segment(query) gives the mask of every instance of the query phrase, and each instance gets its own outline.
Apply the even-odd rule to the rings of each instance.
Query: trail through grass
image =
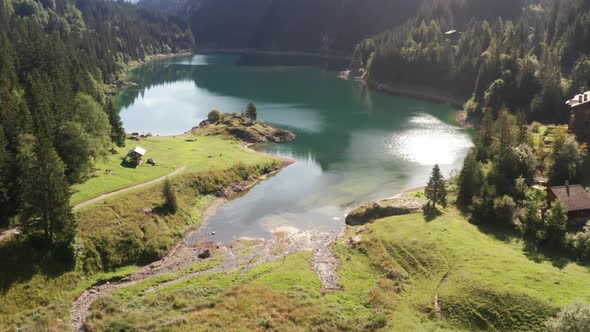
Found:
[[[128,140],[126,148],[118,148],[118,153],[109,155],[105,160],[100,160],[95,166],[95,170],[92,177],[83,183],[72,186],[72,194],[71,203],[74,205],[104,194],[145,182],[168,174],[181,167],[186,166],[186,173],[199,172],[214,169],[221,170],[226,169],[239,162],[250,164],[257,164],[263,162],[267,162],[272,159],[266,155],[252,153],[246,149],[236,140],[220,136],[202,136],[187,134],[174,137],[152,137],[142,138],[138,141]],[[139,146],[147,150],[144,161],[151,158],[157,162],[157,166],[152,166],[144,162],[134,169],[122,165],[122,159],[128,151],[136,146]]]

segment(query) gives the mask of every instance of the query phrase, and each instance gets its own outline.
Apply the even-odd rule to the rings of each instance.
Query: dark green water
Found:
[[[363,202],[392,196],[403,189],[425,184],[433,164],[439,163],[446,176],[459,168],[471,144],[470,136],[466,131],[451,124],[455,112],[451,107],[408,98],[396,97],[366,89],[357,83],[338,79],[336,73],[313,67],[291,66],[241,66],[237,64],[238,56],[199,55],[192,57],[181,57],[151,62],[133,71],[131,79],[140,85],[126,90],[117,97],[127,132],[150,132],[156,134],[179,134],[198,124],[211,109],[241,113],[250,99],[257,104],[260,120],[293,130],[297,135],[297,140],[286,144],[270,144],[259,147],[261,151],[291,158],[297,162],[274,177],[262,183],[245,195],[224,205],[193,238],[215,234],[212,239],[226,243],[241,237],[268,238],[272,229],[282,226],[295,227],[302,230],[337,231],[342,227],[346,213]]]

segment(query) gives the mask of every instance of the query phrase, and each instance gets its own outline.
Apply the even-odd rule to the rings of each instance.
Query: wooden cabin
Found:
[[[590,143],[590,91],[588,91],[577,95],[572,99],[567,101],[566,103],[570,108],[570,113],[569,130],[576,136],[579,141],[583,142]]]
[[[557,200],[561,202],[567,211],[568,219],[573,223],[583,227],[590,218],[590,195],[582,185],[571,185],[567,183],[563,186],[550,187],[548,191],[548,200],[550,205]]]
[[[146,150],[138,146],[136,146],[136,147],[128,152],[127,157],[129,161],[130,162],[136,165],[140,164],[143,157],[146,153]]]

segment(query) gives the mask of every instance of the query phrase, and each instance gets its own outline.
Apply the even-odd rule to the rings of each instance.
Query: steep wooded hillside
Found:
[[[112,143],[124,144],[124,133],[120,119],[111,106],[107,84],[116,81],[118,72],[130,61],[144,59],[147,55],[193,48],[194,41],[190,29],[176,18],[136,7],[127,3],[96,0],[42,0],[9,0],[0,2],[0,226],[19,225],[27,237],[44,246],[67,248],[74,235],[74,222],[69,203],[69,184],[84,179],[91,170],[94,160],[107,153]]]
[[[422,1],[392,0],[228,0],[221,1],[213,0],[189,0],[181,12],[187,14],[194,34],[199,36],[199,45],[203,48],[254,48],[268,50],[343,53],[349,54],[356,43],[362,39],[398,25],[415,15]]]
[[[564,123],[567,118],[564,102],[568,96],[578,92],[582,88],[589,86],[590,61],[588,55],[590,48],[590,0],[551,0],[514,2],[458,1],[448,0],[424,7],[416,19],[397,29],[380,34],[357,45],[351,67],[353,76],[360,76],[374,84],[407,85],[434,89],[459,96],[470,101],[465,105],[472,119],[479,120],[489,111],[496,115],[505,107],[513,113],[524,112],[530,120],[535,120]]]

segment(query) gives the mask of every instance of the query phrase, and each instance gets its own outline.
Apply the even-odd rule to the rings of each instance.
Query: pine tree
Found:
[[[431,203],[432,201],[432,206],[435,207],[437,203],[445,207],[447,203],[446,196],[446,186],[444,178],[441,173],[439,166],[435,165],[432,171],[431,177],[425,190],[425,194]]]
[[[124,147],[126,144],[125,139],[126,141],[126,136],[122,121],[118,112],[114,108],[111,100],[108,100],[106,106],[106,112],[108,116],[111,127],[111,141],[119,147]]]
[[[560,246],[563,242],[565,237],[566,231],[566,227],[568,219],[567,212],[561,202],[558,199],[547,212],[545,220],[545,237],[547,242],[551,245],[556,246]]]
[[[464,207],[467,207],[471,205],[474,197],[479,193],[482,185],[483,174],[481,165],[477,160],[477,152],[472,150],[466,158],[458,179],[459,192],[457,202]]]
[[[178,204],[175,190],[172,185],[169,179],[167,178],[164,183],[163,190],[163,195],[165,199],[165,205],[168,210],[172,213],[175,214],[178,210]]]
[[[24,195],[25,209],[22,214],[25,219],[22,227],[25,234],[37,238],[43,238],[50,248],[68,247],[75,235],[75,220],[72,213],[69,200],[70,198],[69,185],[64,173],[65,166],[59,157],[56,151],[48,140],[43,139],[34,145],[35,158],[29,161],[34,161],[33,168],[28,170],[26,191]]]
[[[10,214],[9,187],[9,173],[8,169],[10,164],[9,163],[11,157],[7,149],[7,143],[2,125],[0,123],[0,226],[6,222]]]
[[[19,203],[18,209],[22,220],[26,221],[32,218],[33,205],[35,204],[35,198],[33,197],[33,193],[36,186],[36,178],[35,169],[37,165],[37,157],[35,151],[36,139],[33,135],[27,134],[20,134],[17,139],[16,158],[16,185],[15,196],[12,200]]]
[[[251,119],[250,120],[251,123],[257,120],[257,110],[256,105],[252,102],[250,102],[247,107],[246,112],[246,116]]]

